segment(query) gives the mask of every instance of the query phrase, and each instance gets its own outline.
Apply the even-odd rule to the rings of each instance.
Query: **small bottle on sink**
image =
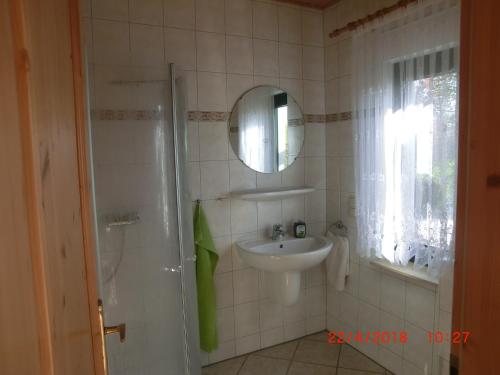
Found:
[[[294,236],[297,238],[305,238],[306,236],[306,225],[304,221],[298,220],[300,221],[295,222],[294,225]]]

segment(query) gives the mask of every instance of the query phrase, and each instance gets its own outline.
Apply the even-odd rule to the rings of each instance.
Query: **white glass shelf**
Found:
[[[229,194],[228,198],[235,199],[245,200],[250,201],[263,201],[278,200],[287,198],[295,196],[307,194],[315,191],[315,188],[306,186],[300,186],[296,187],[276,188],[254,189],[250,190],[234,191]]]

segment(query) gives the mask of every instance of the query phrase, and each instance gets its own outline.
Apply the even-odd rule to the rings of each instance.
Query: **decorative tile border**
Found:
[[[307,123],[325,123],[326,121],[326,115],[320,114],[304,114],[304,121]]]
[[[131,120],[135,121],[148,120],[160,120],[165,118],[165,114],[163,111],[153,110],[122,110],[100,109],[91,110],[91,117],[93,120],[110,121]]]
[[[352,120],[353,116],[352,110],[348,112],[342,112],[338,115],[340,115],[340,117],[339,121],[345,121]]]
[[[324,122],[334,122],[338,121],[338,117],[339,117],[337,113],[333,113],[331,114],[327,114],[326,117],[326,121]]]
[[[220,121],[224,122],[228,120],[231,112],[202,111],[189,111],[188,114],[188,121],[207,121],[216,122]]]
[[[133,121],[150,120],[160,120],[165,119],[165,112],[156,110],[124,110],[102,109],[95,109],[91,111],[91,116],[92,120],[109,121],[132,120]],[[304,114],[304,121],[296,120],[292,120],[290,124],[291,126],[304,124],[327,123],[352,120],[354,114],[350,112],[343,112],[327,114]],[[213,111],[188,111],[188,121],[209,122],[227,122],[231,112]]]
[[[324,115],[325,114],[304,114],[304,122],[309,124],[314,123],[324,123],[342,121],[347,121],[352,120],[353,116],[351,111],[347,112],[342,112]],[[214,112],[192,111],[188,111],[188,120],[191,121],[228,121],[231,112]],[[302,121],[292,120],[289,125],[301,125]]]

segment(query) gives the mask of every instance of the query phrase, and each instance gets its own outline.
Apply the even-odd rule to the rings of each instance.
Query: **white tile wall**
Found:
[[[119,75],[119,66],[133,65],[161,67],[170,62],[176,63],[188,86],[188,110],[230,111],[238,97],[253,86],[264,84],[280,86],[292,95],[308,114],[325,114],[322,12],[268,1],[247,0],[149,0],[142,2],[135,0],[108,0],[95,3],[86,13],[89,32],[93,33],[90,56],[100,72],[108,69],[115,75]],[[304,275],[304,289],[298,306],[284,308],[265,299],[264,286],[261,275],[241,262],[231,244],[241,238],[251,238],[267,235],[272,224],[282,221],[290,229],[294,220],[307,219],[311,233],[324,231],[326,214],[326,192],[325,124],[308,125],[306,132],[307,143],[295,164],[283,173],[269,174],[256,173],[237,160],[228,143],[226,122],[192,122],[188,124],[189,172],[193,199],[201,199],[221,258],[215,275],[220,345],[218,350],[204,358],[204,362],[214,362],[322,329],[326,326],[326,288],[322,269]],[[221,200],[216,199],[233,190],[261,187],[303,185],[305,182],[319,189],[313,196],[294,198],[276,202],[252,202]],[[118,90],[112,93],[96,89],[96,96],[105,99],[97,102],[105,108],[124,109],[131,105],[139,106]],[[95,79],[97,86],[109,91],[108,85],[99,83],[109,81],[109,74],[102,74]],[[103,141],[116,142],[115,133],[108,136],[102,131]]]
[[[236,304],[234,308],[235,312],[235,330],[237,338],[242,338],[259,332],[260,327],[259,316],[260,318],[259,309],[259,301],[250,302],[237,305]]]
[[[429,309],[429,306],[434,306],[436,297],[436,294],[434,290],[429,290],[419,286],[408,284],[406,290],[406,304],[405,319],[419,327],[428,331],[432,330],[434,326],[434,309]]]
[[[303,90],[304,100],[303,108],[306,113],[325,113],[324,96],[324,86],[323,82],[319,81],[314,81],[304,80]]]
[[[143,24],[154,25],[163,25],[163,4],[162,0],[129,0],[129,18],[131,22]]]
[[[279,42],[278,46],[279,54],[279,69],[280,77],[286,78],[301,79],[302,77],[302,47],[301,45]]]
[[[247,16],[252,13],[252,0],[226,0],[225,3],[226,29],[226,34],[233,35],[245,36],[252,37],[252,17]]]
[[[194,31],[167,27],[169,28],[164,28],[165,52],[165,60],[174,63],[181,69],[188,70],[194,70],[196,63],[196,40]]]
[[[359,275],[359,299],[374,306],[379,307],[380,303],[380,285],[381,273],[367,265],[363,264],[360,264]]]
[[[279,15],[279,24],[278,22],[279,30],[279,41],[293,43],[302,44],[301,12],[302,14],[301,10],[295,8],[289,7],[279,7],[278,13]]]
[[[197,86],[198,102],[198,109],[202,111],[225,111],[227,106],[226,101],[226,93],[227,83],[226,74],[221,73],[205,72],[198,71],[197,75],[198,87]]]
[[[229,191],[229,167],[227,159],[226,161],[208,161],[200,162],[201,176],[201,198],[204,200],[216,199],[220,197],[224,194]]]
[[[254,78],[252,75],[234,74],[228,74],[227,79],[227,110],[231,111],[234,104],[241,95],[256,85],[254,82]],[[237,158],[233,153],[232,159]],[[232,152],[232,150],[229,151]]]
[[[93,39],[93,51],[92,55],[95,63],[118,65],[125,65],[130,63],[130,29],[128,23],[97,19],[94,19],[92,27]]]
[[[309,157],[305,159],[305,177],[306,185],[314,187],[322,190],[326,189],[326,162],[324,157]],[[319,221],[324,221],[323,219]]]
[[[200,161],[205,161],[228,160],[228,148],[227,127],[225,123],[221,122],[206,122],[199,126],[198,135],[199,139],[204,141],[199,143],[199,157]]]
[[[196,32],[197,69],[198,71],[211,72],[226,72],[226,43],[224,34],[205,32]]]
[[[278,43],[274,41],[268,40],[254,39],[254,73],[258,75],[269,76],[275,77],[279,75],[278,56]]]
[[[175,27],[186,29],[194,29],[195,23],[195,0],[166,0],[163,2],[164,18],[164,26]]]
[[[260,326],[261,330],[265,331],[273,329],[283,327],[283,313],[284,307],[281,305],[268,300],[263,300],[260,305]]]
[[[278,40],[278,6],[270,3],[257,1],[253,1],[253,38],[272,40]]]
[[[225,11],[224,13],[225,4],[224,0],[196,0],[195,6],[196,8],[196,28],[200,30],[212,32],[224,33],[225,29]]]
[[[253,74],[253,42],[252,38],[236,36],[226,36],[226,47],[227,65],[228,73],[247,74]]]
[[[385,274],[381,274],[380,301],[380,308],[383,310],[402,318],[405,316],[406,287],[404,281],[395,277]]]
[[[322,47],[304,45],[303,50],[303,75],[304,79],[311,80],[322,81],[324,77],[324,48]],[[324,105],[324,99],[322,102]]]
[[[120,0],[106,0],[102,1],[96,0],[92,0],[92,13],[94,17],[113,20],[121,20],[125,21],[128,20],[129,12],[129,8],[128,1]]]
[[[164,64],[163,39],[163,31],[161,27],[155,26],[135,24],[131,24],[130,31],[130,40],[131,64],[137,66],[160,66]]]
[[[227,75],[226,94],[227,110],[231,110],[233,104],[244,91],[257,84],[274,84],[288,90],[308,113],[324,113],[324,94],[322,68],[322,37],[310,30],[301,28],[302,16],[321,21],[320,13],[304,12],[299,8],[255,1],[251,2],[241,2],[240,7],[226,2],[226,11],[238,14],[242,27],[226,24],[226,49],[225,54]],[[227,148],[229,186],[226,192],[203,185],[204,165],[201,161],[201,197],[216,198],[214,191],[219,191],[220,196],[231,190],[260,187],[301,185],[307,181],[321,189],[307,204],[305,198],[296,198],[275,202],[251,202],[229,201],[229,230],[233,243],[239,239],[267,235],[272,224],[283,221],[290,228],[294,220],[308,218],[312,224],[324,222],[326,177],[325,146],[317,147],[324,139],[325,128],[322,124],[307,126],[307,135],[319,141],[315,146],[309,145],[310,152],[300,157],[292,167],[282,173],[268,175],[254,172],[236,160],[229,145],[223,143],[226,138],[219,136],[220,129],[214,130],[214,125],[202,122],[198,123],[199,158],[213,161],[223,157]],[[238,259],[235,249],[224,257],[232,256],[233,269],[217,274],[218,278],[225,273],[232,274],[232,286],[217,283],[221,296],[226,296],[232,287],[233,299],[224,298],[225,303],[232,303],[235,314],[235,341],[230,335],[225,337],[234,350],[209,355],[207,361],[213,362],[225,356],[240,354],[319,330],[326,326],[326,292],[323,276],[311,276],[299,303],[292,307],[284,307],[267,300],[264,292],[258,293],[264,287],[262,278],[256,270],[249,268]],[[201,92],[198,84],[198,109],[217,110],[215,106],[203,106],[209,93]],[[301,40],[314,45],[309,51],[311,56],[305,57]],[[248,13],[239,10],[249,7],[252,3],[253,13],[252,21],[248,22]],[[204,206],[214,207],[219,201],[208,200],[203,202]],[[306,207],[317,215],[307,216]],[[207,212],[209,221],[213,220],[211,213]],[[228,228],[222,223],[214,227]],[[249,24],[253,24],[253,34],[249,29]],[[306,106],[304,99],[306,92],[308,101]],[[307,72],[303,72],[303,65],[307,66]],[[306,73],[308,81],[302,81]]]
[[[293,164],[283,171],[282,176],[282,184],[286,186],[299,186],[304,185],[305,181],[304,164],[304,158],[297,158]],[[306,133],[306,140],[308,136]],[[306,145],[303,147],[307,147]],[[289,202],[289,200],[286,201]],[[307,127],[310,128],[312,127]]]
[[[255,334],[253,335],[246,336],[238,338],[237,337],[236,344],[236,355],[240,355],[255,351],[261,348],[261,338],[260,334]]]
[[[319,14],[315,12],[302,11],[302,41],[304,45],[315,46],[323,47],[323,14]]]

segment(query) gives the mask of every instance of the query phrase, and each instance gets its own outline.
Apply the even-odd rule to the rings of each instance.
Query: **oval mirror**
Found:
[[[268,86],[259,86],[248,91],[240,97],[234,106],[229,121],[229,137],[232,148],[239,159],[253,170],[263,173],[271,173],[283,170],[292,164],[300,152],[304,141],[304,123],[302,111],[296,101],[288,94],[279,88]]]

